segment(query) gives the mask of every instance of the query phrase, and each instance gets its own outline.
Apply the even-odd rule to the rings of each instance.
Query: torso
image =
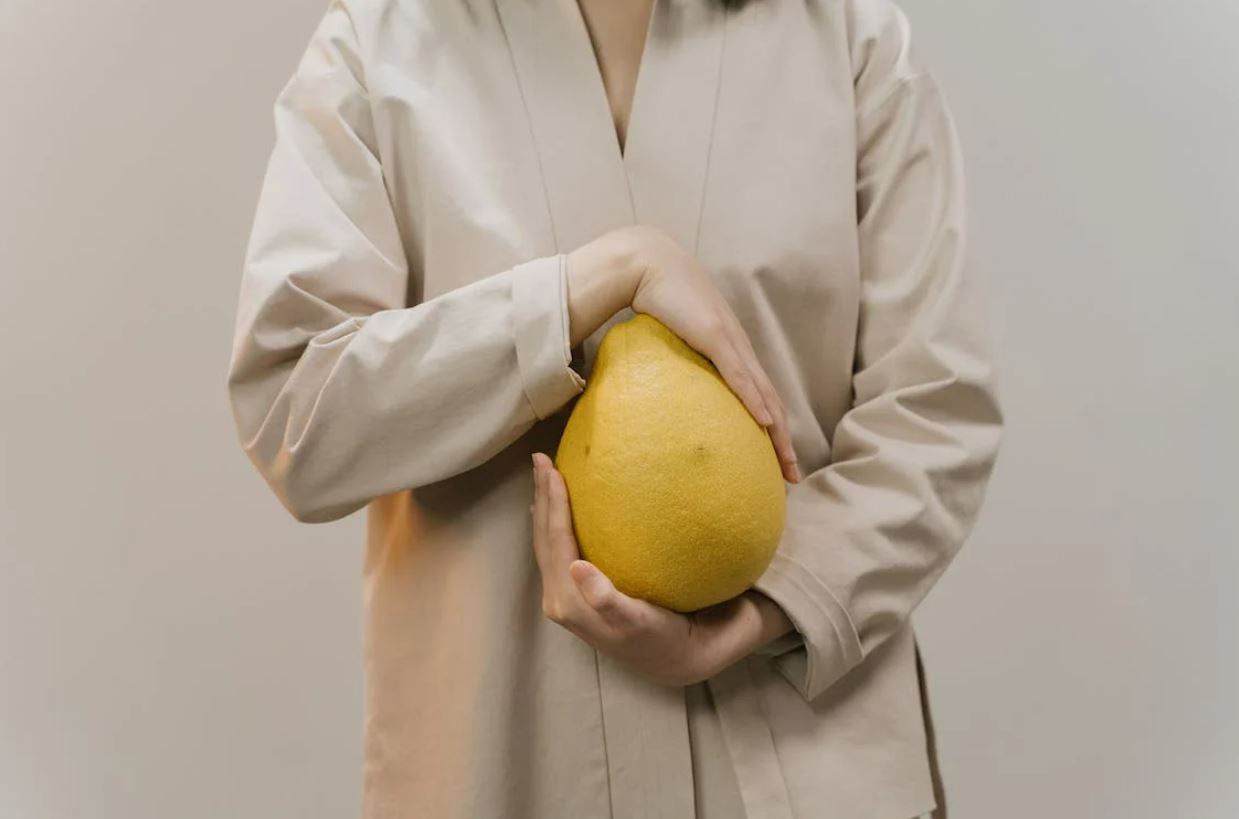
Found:
[[[578,0],[546,0],[448,3],[376,0],[355,21],[365,44],[375,143],[409,264],[408,305],[418,304],[529,259],[570,250],[612,228],[636,222],[659,226],[701,261],[738,315],[788,408],[800,463],[813,470],[830,459],[830,434],[850,404],[860,285],[857,243],[855,112],[844,3],[777,0],[739,4],[696,0]],[[441,482],[381,498],[371,506],[366,581],[366,818],[531,816],[548,819],[639,815],[694,819],[685,694],[645,683],[541,616],[538,573],[528,541],[529,452],[554,452],[565,413],[541,422],[487,463]],[[930,798],[910,632],[900,635],[836,692],[808,705],[765,660],[754,659],[719,704],[725,730],[759,729],[737,771],[746,788],[772,775],[803,805],[830,804],[838,817],[871,813],[878,801],[894,817],[914,815]],[[582,346],[586,377],[603,327]]]

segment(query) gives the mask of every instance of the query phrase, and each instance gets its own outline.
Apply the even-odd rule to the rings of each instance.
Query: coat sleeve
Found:
[[[795,625],[795,633],[765,649],[779,670],[807,699],[814,699],[900,629],[957,552],[974,523],[997,452],[1002,422],[988,346],[982,280],[968,260],[961,161],[952,120],[932,79],[915,65],[908,47],[906,19],[887,3],[865,2],[865,9],[885,8],[884,21],[856,44],[858,224],[862,281],[852,406],[833,430],[831,462],[790,488],[785,533],[771,565],[754,587],[780,604]]]
[[[533,259],[410,307],[405,304],[410,272],[379,159],[360,53],[347,5],[338,1],[330,6],[274,107],[276,131],[246,252],[228,380],[230,403],[243,448],[285,507],[299,520],[315,522],[342,518],[378,496],[439,481],[483,463],[580,392],[584,382],[571,368],[563,255]]]

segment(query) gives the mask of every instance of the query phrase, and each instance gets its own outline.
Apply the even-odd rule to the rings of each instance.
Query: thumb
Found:
[[[609,579],[595,566],[587,561],[577,559],[569,567],[569,572],[586,603],[613,625],[620,625],[627,620],[623,610],[624,596],[617,590]]]

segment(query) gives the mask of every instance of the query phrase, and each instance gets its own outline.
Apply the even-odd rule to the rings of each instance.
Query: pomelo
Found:
[[[577,539],[583,557],[596,565],[622,592],[683,613],[728,600],[749,588],[768,566],[782,534],[786,504],[784,479],[770,438],[722,379],[714,366],[656,319],[640,314],[609,329],[601,343],[585,389],[572,412],[556,452],[556,465],[567,485]]]

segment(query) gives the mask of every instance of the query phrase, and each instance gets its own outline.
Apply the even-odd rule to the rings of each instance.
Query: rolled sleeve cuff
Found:
[[[754,585],[755,589],[775,601],[785,612],[801,638],[803,646],[773,643],[766,652],[781,674],[809,701],[818,697],[849,670],[859,664],[863,658],[862,648],[856,628],[845,610],[828,587],[802,564],[782,552],[776,552],[770,566]]]
[[[512,300],[513,332],[519,369],[524,391],[536,417],[540,420],[549,416],[584,390],[585,380],[570,366],[571,356],[565,262],[565,255],[560,254],[525,262],[512,269]]]

